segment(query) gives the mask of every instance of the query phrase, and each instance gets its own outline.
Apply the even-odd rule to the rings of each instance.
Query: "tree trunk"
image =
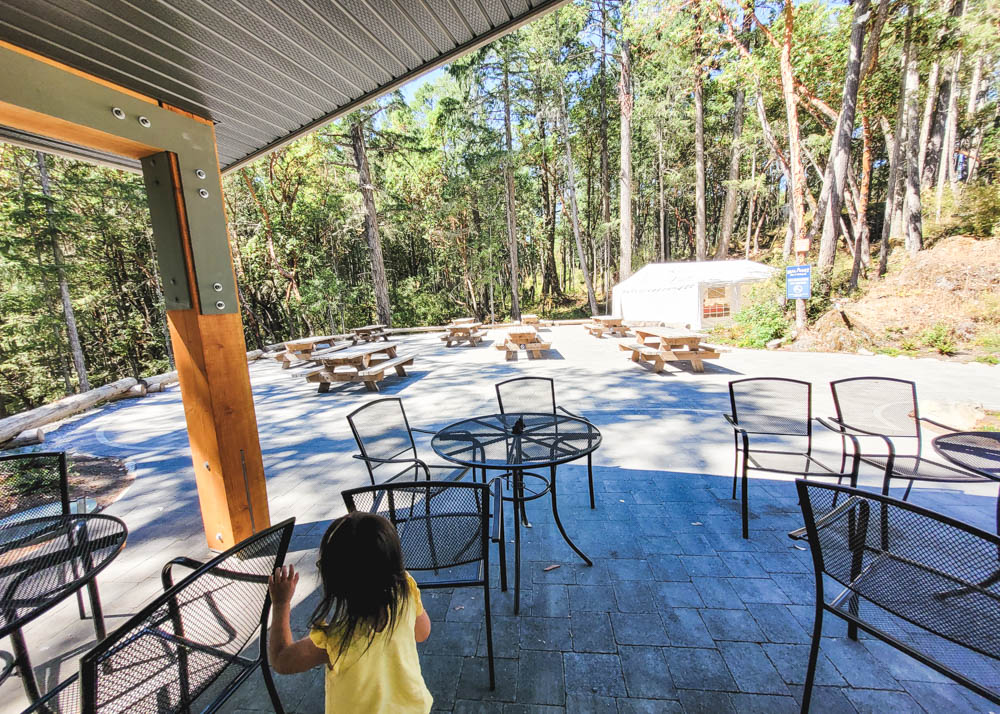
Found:
[[[785,20],[785,32],[780,54],[780,74],[788,127],[792,211],[790,217],[790,232],[794,249],[797,255],[797,262],[801,263],[804,255],[798,248],[797,242],[805,237],[804,212],[804,199],[806,188],[806,180],[802,157],[797,109],[797,103],[791,57],[794,17],[792,3],[787,1],[784,8]],[[806,325],[805,300],[796,300],[796,327],[802,330]]]
[[[379,232],[372,180],[366,150],[361,121],[351,125],[351,135],[353,152],[359,179],[359,186],[365,211],[364,224],[366,238],[368,243],[376,305],[377,321],[382,324],[391,325],[391,310],[385,269]]]
[[[623,39],[621,50],[621,73],[619,85],[621,170],[620,175],[620,281],[626,280],[632,273],[632,177],[631,154],[631,120],[633,105],[631,82],[631,52],[628,39]]]
[[[963,51],[959,50],[955,55],[952,73],[951,96],[950,94],[948,116],[946,122],[946,134],[944,150],[942,160],[953,193],[957,188],[958,180],[956,158],[956,151],[958,127],[958,101],[960,93],[959,74]],[[940,214],[940,198],[938,198],[938,211]]]
[[[55,220],[52,194],[44,154],[40,152],[35,152],[40,176],[42,191],[46,198],[46,211],[49,241],[53,255],[68,342],[74,369],[77,375],[80,392],[88,392],[90,388],[88,376],[74,311],[71,301],[62,252],[58,240],[58,231]]]
[[[905,79],[907,142],[907,179],[905,209],[905,247],[912,256],[922,248],[921,201],[919,167],[918,163],[919,141],[918,104],[919,82],[917,53],[913,46],[912,27],[914,8],[912,4],[908,8],[907,27],[909,41],[907,53],[908,60]]]
[[[581,270],[587,290],[589,306],[593,315],[598,314],[597,305],[590,274],[587,264],[581,235],[576,194],[575,175],[575,170],[570,141],[566,101],[563,83],[559,83],[560,103],[559,108],[560,122],[565,148],[565,155],[567,175],[566,181],[569,198],[572,227],[577,248]]]
[[[855,0],[848,58],[840,112],[834,134],[828,164],[833,167],[833,185],[829,188],[827,208],[823,217],[815,216],[813,220],[823,220],[823,228],[819,252],[818,266],[821,273],[829,274],[833,267],[847,173],[850,169],[850,146],[854,128],[865,31],[870,8],[870,0]]]
[[[741,143],[740,145],[744,119],[745,92],[742,83],[737,89],[734,100],[734,115],[733,132],[728,179],[718,246],[715,256],[718,260],[728,258],[728,251],[734,226],[735,211],[738,195],[737,185],[739,178]],[[745,10],[742,26],[742,31],[745,35],[750,32],[752,25],[752,20],[749,12]]]
[[[936,54],[932,64],[928,78],[928,86],[920,128],[918,171],[924,177],[924,168],[928,143],[940,81],[940,57]]]
[[[696,174],[695,195],[696,217],[696,260],[701,261],[707,259],[705,184],[704,125],[704,119],[701,46],[702,28],[700,18],[700,9],[696,4],[697,22],[695,34],[694,100],[695,122],[695,152]]]
[[[548,176],[549,170],[547,158],[547,142],[544,113],[541,109],[542,105],[541,92],[539,82],[536,101],[536,111],[540,142],[541,168],[539,176],[543,202],[545,243],[544,243],[542,295],[555,298],[562,296],[555,259],[555,239],[556,235],[555,226],[556,217],[555,212],[555,197],[551,195]]]
[[[662,127],[658,122],[657,127],[657,175],[659,246],[659,258],[661,262],[666,261],[666,227],[665,202],[663,180],[663,136]]]
[[[879,261],[878,276],[883,277],[887,270],[887,263],[890,250],[890,240],[895,217],[901,213],[903,193],[900,186],[900,179],[904,172],[900,172],[900,163],[903,158],[902,149],[905,134],[904,113],[906,95],[905,80],[901,84],[895,126],[895,138],[892,142],[889,164],[889,173],[884,210]],[[904,51],[901,61],[901,67],[904,73],[909,61],[908,52],[910,47],[908,34],[904,42]]]
[[[607,311],[610,303],[610,274],[611,252],[610,226],[611,221],[610,176],[610,167],[608,141],[608,122],[606,68],[607,11],[606,0],[601,0],[601,48],[599,76],[600,80],[600,92],[599,96],[601,128],[601,153],[600,157],[601,185],[601,204],[603,228],[604,276],[604,293]]]
[[[518,259],[518,252],[513,169],[513,151],[511,121],[511,102],[509,80],[509,60],[504,54],[503,63],[503,75],[502,84],[504,107],[505,144],[504,165],[506,224],[509,251],[510,269],[511,303],[511,320],[519,321],[521,316],[519,298]]]
[[[754,220],[754,215],[756,204],[756,185],[755,181],[756,177],[756,145],[754,148],[751,164],[751,182],[752,186],[747,224],[745,250],[745,259],[749,261],[750,255],[751,232]]]
[[[849,284],[849,293],[857,288],[861,266],[870,262],[870,245],[868,235],[869,231],[867,219],[867,212],[870,190],[870,184],[872,164],[870,123],[866,112],[862,118],[862,139],[863,143],[862,160],[862,173],[860,191],[860,204],[858,208],[858,225],[856,231],[857,238],[855,243],[854,258]]]

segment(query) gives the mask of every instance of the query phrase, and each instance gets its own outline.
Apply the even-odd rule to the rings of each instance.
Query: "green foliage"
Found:
[[[784,294],[784,273],[780,271],[775,278],[755,285],[745,297],[743,308],[733,317],[734,325],[728,329],[730,341],[741,347],[764,348],[769,341],[784,337],[789,329],[790,323],[781,299]]]
[[[974,361],[991,365],[995,365],[1000,364],[1000,360],[997,356],[991,355],[981,355],[976,357]],[[995,426],[991,431],[996,429]]]
[[[953,338],[952,330],[948,325],[941,323],[937,323],[932,327],[925,330],[920,334],[920,339],[923,345],[934,348],[942,355],[951,355],[955,353],[957,349]]]
[[[950,235],[970,235],[986,237],[1000,237],[1000,192],[994,182],[985,182],[961,186],[957,192],[953,193],[950,187],[946,186],[942,195],[940,221],[936,220],[937,212],[936,192],[930,190],[924,191],[923,200],[924,241],[930,243]]]

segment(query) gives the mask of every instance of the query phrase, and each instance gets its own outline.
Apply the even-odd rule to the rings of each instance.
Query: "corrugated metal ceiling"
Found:
[[[132,0],[0,0],[0,38],[114,83],[215,121],[220,161],[224,171],[232,169],[380,95],[511,30],[567,0]]]

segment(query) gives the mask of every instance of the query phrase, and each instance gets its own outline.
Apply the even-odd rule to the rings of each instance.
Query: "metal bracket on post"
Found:
[[[169,155],[164,152],[141,159],[151,221],[156,247],[157,261],[161,274],[166,310],[190,309],[192,305],[184,254],[183,239],[180,228],[171,175]]]

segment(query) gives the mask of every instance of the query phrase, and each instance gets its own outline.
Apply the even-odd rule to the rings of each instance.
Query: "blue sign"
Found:
[[[786,298],[790,300],[793,299],[809,299],[811,295],[811,265],[786,266]]]

